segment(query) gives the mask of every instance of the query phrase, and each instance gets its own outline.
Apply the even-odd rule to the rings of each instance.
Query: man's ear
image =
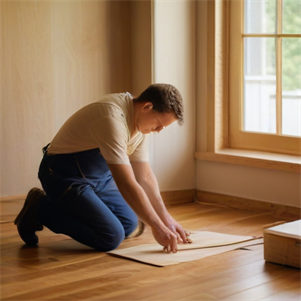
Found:
[[[153,109],[153,104],[151,102],[147,102],[143,105],[142,110],[143,112],[147,112]]]

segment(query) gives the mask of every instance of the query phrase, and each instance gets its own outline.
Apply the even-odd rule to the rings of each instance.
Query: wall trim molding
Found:
[[[11,196],[0,197],[0,223],[8,222],[12,222],[21,209],[24,203],[27,194],[23,194],[19,195],[15,195]]]
[[[0,202],[1,204],[4,203],[12,202],[17,201],[24,201],[26,197],[26,194],[19,194],[21,195],[16,195],[8,196],[0,197]]]
[[[191,203],[191,202],[195,201],[195,194],[196,190],[194,189],[189,189],[187,190],[183,190],[169,191],[161,192],[161,196],[166,206],[167,205],[175,205],[187,203]]]
[[[279,204],[272,203],[240,197],[227,195],[211,192],[196,190],[196,197],[197,201],[201,204],[205,204],[227,208],[244,210],[270,214],[276,216],[291,219],[301,219],[301,208]]]
[[[279,204],[272,203],[250,199],[211,192],[193,189],[186,189],[188,190],[164,191],[160,193],[166,206],[177,205],[194,202],[207,205],[218,206],[226,208],[245,210],[274,215],[280,217],[291,219],[301,219],[301,208]],[[5,222],[12,222],[23,206],[26,194],[19,195],[0,197],[0,223]]]

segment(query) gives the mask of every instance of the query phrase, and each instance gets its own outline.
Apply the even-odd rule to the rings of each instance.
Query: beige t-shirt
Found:
[[[110,94],[105,96],[97,102],[85,106],[74,114],[65,122],[52,141],[48,149],[48,154],[62,154],[73,153],[92,149],[99,148],[102,155],[108,163],[115,164],[130,164],[130,161],[148,162],[148,143],[146,135],[139,132],[133,137],[130,136],[134,129],[134,109],[132,97],[129,93],[121,93],[119,94]]]

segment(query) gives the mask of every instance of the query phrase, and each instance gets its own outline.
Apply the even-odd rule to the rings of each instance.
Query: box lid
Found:
[[[264,229],[264,233],[267,233],[282,236],[301,240],[301,220],[299,220],[295,221],[286,223],[276,226],[269,228]]]

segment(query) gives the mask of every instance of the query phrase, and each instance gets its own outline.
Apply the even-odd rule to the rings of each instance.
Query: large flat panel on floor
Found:
[[[207,231],[194,231],[191,236],[193,241],[191,244],[178,244],[178,253],[170,253],[168,254],[163,251],[161,246],[157,244],[145,244],[123,249],[115,250],[108,252],[110,254],[117,255],[122,257],[157,266],[167,266],[195,260],[215,255],[240,248],[247,247],[248,245],[261,244],[263,243],[262,238],[257,238],[250,236],[231,235]]]

